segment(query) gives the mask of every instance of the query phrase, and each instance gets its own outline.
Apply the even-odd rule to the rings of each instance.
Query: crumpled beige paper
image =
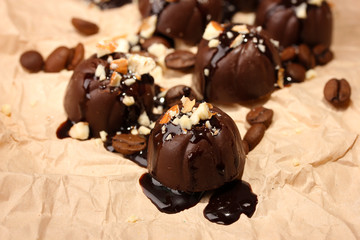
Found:
[[[341,239],[360,239],[360,140],[358,136],[360,129],[360,12],[358,0],[334,0],[335,30],[333,48],[335,60],[323,67],[316,67],[317,78],[275,92],[265,106],[274,110],[274,120],[261,142],[248,156],[243,179],[250,183],[259,200],[256,211],[252,218],[242,215],[239,221],[229,226],[215,225],[204,218],[202,212],[207,203],[206,199],[193,208],[174,215],[163,214],[145,197],[137,181],[145,170],[116,154],[108,152],[94,140],[80,141],[70,139],[58,140],[55,135],[56,128],[66,119],[62,104],[64,92],[72,72],[29,74],[22,69],[18,62],[20,54],[26,50],[36,49],[46,57],[52,50],[61,45],[72,47],[81,42],[85,44],[87,57],[92,54],[97,41],[106,37],[136,32],[141,19],[134,4],[122,8],[102,12],[80,0],[15,0],[1,0],[0,5],[0,67],[2,76],[0,83],[0,105],[7,104],[11,106],[11,117],[0,112],[0,239],[69,239],[205,239],[210,240],[229,239],[314,239],[318,240]],[[352,102],[348,110],[336,110],[324,101],[322,91],[326,81],[333,77],[346,78],[352,86]],[[80,36],[69,23],[72,16],[91,20],[99,24],[101,33],[88,37]],[[250,106],[220,106],[235,119],[243,137],[248,126],[244,120]],[[169,87],[178,83],[191,84],[191,76],[168,71],[165,79],[155,80],[162,86]]]

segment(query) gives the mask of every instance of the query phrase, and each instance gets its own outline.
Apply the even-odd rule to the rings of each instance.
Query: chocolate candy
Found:
[[[181,39],[190,44],[195,44],[201,40],[201,37],[208,21],[212,20],[221,21],[223,0],[211,0],[205,1],[189,0],[175,1],[157,0],[153,1],[147,0],[139,0],[139,9],[143,18],[153,15],[157,16],[156,32],[171,38]]]
[[[204,95],[205,99],[212,102],[227,103],[237,103],[247,101],[256,100],[268,97],[274,89],[274,85],[277,81],[277,72],[281,64],[280,58],[277,50],[268,36],[261,28],[245,25],[227,25],[223,26],[211,21],[206,29],[202,40],[199,45],[196,58],[195,73],[195,83],[196,89]]]
[[[80,63],[73,73],[67,88],[64,101],[64,107],[69,119],[74,122],[84,121],[89,123],[91,135],[98,138],[100,131],[104,131],[111,135],[115,134],[118,131],[127,132],[130,127],[137,124],[139,116],[145,111],[149,117],[152,112],[154,103],[153,99],[155,94],[153,79],[146,71],[142,71],[141,63],[145,61],[148,65],[152,65],[156,66],[152,59],[139,56],[140,55],[131,55],[128,59],[124,54],[116,53],[109,55],[104,55],[101,59],[94,56]],[[132,72],[127,70],[131,68]]]
[[[71,52],[70,49],[64,46],[59,46],[61,47],[56,48],[47,58],[45,61],[44,70],[46,72],[50,72],[54,73],[55,72],[59,72],[65,68],[67,64],[69,56]]]
[[[22,54],[20,58],[20,63],[24,69],[25,68],[28,71],[32,73],[40,72],[39,71],[43,69],[44,61],[42,56],[39,52],[32,50],[31,51],[27,51]]]
[[[184,96],[190,98],[191,100],[195,99],[196,100],[200,100],[196,93],[190,87],[183,85],[178,85],[171,88],[166,92],[165,99],[165,106],[170,107],[176,104],[179,104],[182,97]]]
[[[204,102],[200,104],[187,98],[184,98],[181,105],[175,105],[168,110],[157,122],[149,138],[148,145],[148,169],[150,174],[158,181],[162,184],[172,189],[190,192],[198,192],[213,189],[242,176],[245,160],[245,156],[239,131],[234,121],[225,113],[218,108]]]
[[[338,108],[343,108],[348,106],[350,102],[351,92],[351,88],[349,82],[344,79],[334,79],[336,78],[329,80],[326,84],[324,88],[324,96],[326,100],[334,106]]]
[[[325,1],[317,2],[306,0],[300,0],[296,1],[288,0],[263,0],[260,4],[257,11],[255,24],[264,27],[269,33],[271,37],[280,42],[280,46],[285,47],[295,44],[304,43],[312,47],[318,44],[323,44],[326,46],[330,46],[332,38],[332,27],[333,23],[332,14],[329,4]]]
[[[87,36],[96,34],[99,31],[99,27],[94,23],[78,18],[72,18],[71,22],[74,27],[75,27],[78,32],[82,34]]]

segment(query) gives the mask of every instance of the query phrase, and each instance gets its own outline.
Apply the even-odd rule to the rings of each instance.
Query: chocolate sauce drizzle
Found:
[[[169,214],[173,214],[195,206],[201,199],[203,195],[203,192],[197,193],[188,193],[175,190],[168,188],[164,186],[156,180],[149,174],[145,172],[141,177],[139,181],[144,193],[157,208],[162,212]]]

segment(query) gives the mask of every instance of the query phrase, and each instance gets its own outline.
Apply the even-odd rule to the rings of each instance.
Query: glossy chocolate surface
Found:
[[[113,135],[118,131],[127,131],[129,127],[137,124],[137,120],[140,114],[144,111],[151,115],[154,103],[153,99],[154,95],[154,89],[153,78],[148,74],[141,75],[141,81],[137,81],[133,84],[129,86],[125,85],[123,81],[121,82],[120,86],[116,87],[109,86],[109,79],[113,72],[109,67],[109,63],[105,60],[106,56],[102,58],[92,57],[82,62],[75,70],[71,78],[67,88],[64,100],[64,107],[70,121],[76,122],[83,121],[88,122],[92,137],[99,137],[99,131],[106,131],[109,135]],[[95,76],[96,67],[100,64],[105,66],[106,80],[99,81],[99,77]],[[135,99],[135,103],[131,106],[127,106],[123,103],[124,95],[131,96]],[[134,74],[128,73],[122,76],[123,80],[128,79],[136,79]],[[122,55],[117,54],[113,54],[114,59],[118,58]]]
[[[259,6],[256,15],[256,24],[264,27],[269,33],[271,37],[279,41],[281,46],[286,47],[291,45],[304,43],[312,47],[318,44],[323,44],[326,46],[330,46],[332,39],[333,18],[329,4],[325,1],[322,2],[320,6],[309,4],[307,0],[300,0],[296,1],[286,0],[263,0]],[[296,9],[302,4],[306,3],[306,18],[299,18],[296,13]]]
[[[251,217],[255,211],[257,203],[258,203],[257,196],[253,193],[249,184],[240,180],[236,180],[231,182],[216,190],[210,199],[208,204],[204,210],[204,215],[209,221],[214,222],[220,224],[228,225],[234,223],[239,219],[241,214],[245,214],[247,217]]]
[[[163,0],[139,0],[139,9],[143,18],[155,14],[158,16],[156,32],[160,33],[171,38],[175,38],[182,39],[189,44],[195,44],[201,40],[201,37],[207,23],[211,20],[220,21],[222,16],[222,10],[223,0],[210,0],[206,1],[188,0],[183,0],[170,2]]]
[[[158,209],[162,212],[170,214],[178,213],[179,212],[192,207],[196,205],[200,201],[203,194],[202,192],[194,193],[188,193],[171,189],[163,185],[151,176],[151,175],[147,173],[142,175],[139,181],[140,184],[144,193]]]
[[[202,93],[207,101],[223,103],[236,103],[260,99],[269,96],[274,89],[274,85],[277,80],[277,69],[281,64],[278,52],[265,31],[256,28],[251,26],[247,26],[250,33],[243,34],[243,42],[235,48],[231,48],[230,45],[239,33],[231,30],[233,25],[228,25],[218,38],[220,44],[216,47],[209,47],[209,41],[202,39],[199,45],[196,59],[195,72],[195,85],[198,91]],[[208,71],[207,76],[204,71]]]
[[[245,160],[245,155],[242,147],[240,134],[235,123],[226,113],[215,107],[209,110],[214,114],[208,122],[218,131],[215,135],[212,130],[206,127],[203,120],[189,130],[185,131],[178,125],[174,125],[171,121],[162,125],[158,120],[149,138],[148,145],[148,169],[150,174],[158,181],[169,188],[189,192],[199,192],[217,188],[224,184],[242,176]]]

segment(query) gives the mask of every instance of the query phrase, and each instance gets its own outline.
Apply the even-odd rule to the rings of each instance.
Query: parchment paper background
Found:
[[[108,152],[94,140],[80,141],[70,139],[58,140],[54,132],[66,118],[62,105],[64,92],[72,72],[64,70],[60,73],[46,73],[30,74],[24,71],[19,64],[19,55],[26,50],[36,49],[46,57],[52,50],[61,45],[72,47],[81,42],[85,44],[87,56],[92,55],[97,40],[125,33],[134,33],[141,22],[135,5],[128,5],[122,8],[103,12],[79,0],[0,0],[0,104],[10,104],[13,112],[9,118],[0,112],[0,239],[77,239],[204,239],[208,240],[231,239],[314,239],[318,240],[333,239],[360,239],[360,140],[358,136],[360,129],[360,2],[356,0],[334,0],[335,30],[333,48],[336,59],[324,67],[316,67],[317,77],[306,82],[275,92],[265,106],[274,110],[274,120],[260,144],[248,156],[243,179],[250,183],[259,200],[256,212],[250,219],[243,215],[238,222],[229,226],[213,224],[204,218],[202,212],[207,203],[203,201],[195,207],[174,215],[161,214],[143,194],[137,180],[145,170],[116,154]],[[346,78],[352,86],[352,102],[348,110],[336,110],[324,101],[322,92],[326,81],[332,77]],[[75,32],[69,20],[74,16],[91,20],[101,27],[100,33],[90,37],[84,37]],[[244,120],[249,108],[237,105],[220,106],[235,119],[243,137],[247,127]],[[167,87],[180,83],[191,84],[191,75],[186,75],[179,79],[179,74],[170,71],[165,73],[166,79],[155,80],[161,85]]]

